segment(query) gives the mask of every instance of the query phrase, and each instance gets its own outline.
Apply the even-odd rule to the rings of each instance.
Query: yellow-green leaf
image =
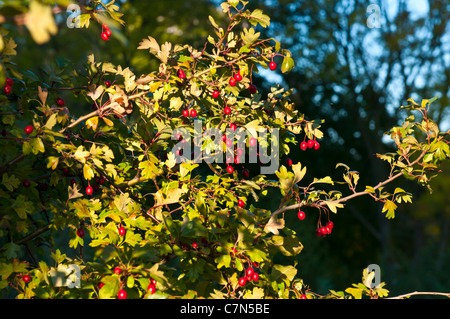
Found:
[[[37,44],[42,44],[50,40],[50,36],[56,34],[58,30],[57,26],[54,20],[52,12],[52,7],[48,5],[44,5],[37,1],[31,1],[29,8],[29,10],[26,14],[25,20],[25,24],[29,31],[32,37]]]
[[[98,117],[93,117],[89,119],[86,122],[86,126],[89,130],[89,128],[93,130],[94,131],[98,130],[97,129],[98,123]]]
[[[94,172],[92,168],[87,164],[84,164],[83,167],[83,175],[86,180],[91,180],[94,176]]]

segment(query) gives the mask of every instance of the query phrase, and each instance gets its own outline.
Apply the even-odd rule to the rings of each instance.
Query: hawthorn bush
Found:
[[[405,177],[426,186],[439,170],[439,164],[450,157],[448,132],[442,132],[428,116],[431,100],[413,101],[402,107],[410,112],[401,125],[388,132],[397,148],[396,153],[376,154],[391,167],[391,173],[374,186],[358,186],[359,173],[340,162],[323,176],[306,176],[307,166],[288,157],[292,148],[300,148],[305,152],[328,152],[320,148],[322,122],[310,120],[290,101],[291,90],[276,85],[264,96],[253,83],[253,75],[261,70],[288,72],[295,66],[290,52],[281,48],[276,39],[261,39],[258,29],[270,26],[270,18],[260,10],[248,10],[244,1],[231,0],[220,5],[229,20],[228,26],[220,26],[210,17],[213,33],[206,38],[204,48],[195,48],[187,44],[160,43],[150,35],[139,43],[137,50],[147,50],[150,58],[158,60],[159,68],[138,76],[129,68],[88,56],[83,68],[72,68],[68,61],[58,60],[56,69],[50,69],[41,77],[14,64],[16,42],[3,31],[2,69],[0,105],[2,117],[0,211],[1,252],[0,259],[0,286],[4,297],[27,298],[338,298],[384,297],[388,295],[384,282],[373,288],[370,284],[374,274],[364,270],[362,282],[342,291],[331,291],[326,297],[315,294],[303,281],[294,258],[303,248],[300,236],[285,223],[284,214],[297,214],[300,224],[306,215],[304,208],[308,207],[308,217],[317,219],[316,235],[327,238],[335,226],[331,217],[351,199],[365,194],[382,203],[386,218],[393,219],[398,204],[412,202],[412,195],[399,187],[391,189],[387,186],[397,178]],[[113,1],[100,12],[94,6],[90,9],[124,23]],[[81,116],[73,116],[74,108],[88,103],[93,111]],[[291,258],[293,264],[277,264],[273,259],[278,253]],[[272,211],[263,205],[274,198],[282,198],[278,209]],[[93,15],[88,12],[79,17],[83,27],[88,27]],[[102,39],[108,42],[112,31],[106,24],[102,26]],[[245,140],[232,139],[233,132],[246,131]],[[330,176],[334,170],[342,171],[342,180],[335,181]],[[205,131],[217,133],[214,140],[203,137]],[[263,170],[275,162],[277,168],[272,172]],[[72,93],[70,105],[62,97]],[[213,161],[218,154],[223,161]]]

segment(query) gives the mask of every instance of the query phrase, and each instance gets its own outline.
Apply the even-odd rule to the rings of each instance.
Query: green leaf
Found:
[[[2,184],[10,191],[12,191],[19,186],[20,182],[20,180],[13,175],[10,176],[6,173],[3,174]]]
[[[334,183],[332,179],[330,178],[332,177],[327,176],[323,178],[318,179],[316,178],[315,177],[312,184],[317,183],[325,183],[329,184],[334,185]]]
[[[296,164],[292,165],[292,169],[294,173],[294,177],[293,184],[296,184],[302,180],[306,173],[306,166],[305,168],[304,166],[302,170],[302,166],[300,162],[299,162]]]
[[[331,201],[324,201],[324,202],[333,213],[337,213],[337,208],[342,208],[344,207],[343,204],[338,203]]]
[[[100,299],[110,299],[115,298],[120,288],[120,281],[119,277],[115,275],[110,275],[112,276],[106,276],[101,279],[101,282],[105,284],[99,291],[99,295]]]
[[[17,257],[17,254],[20,250],[20,246],[12,242],[9,243],[5,244],[4,244],[2,248],[3,249],[5,250],[4,254],[7,259],[13,259]]]
[[[284,281],[286,285],[290,285],[290,283],[294,278],[297,273],[297,269],[293,266],[289,265],[285,266],[283,265],[275,264],[272,269],[272,271],[270,275],[270,280],[273,281]]]
[[[228,254],[221,255],[214,260],[217,264],[217,268],[220,269],[221,267],[230,268],[231,258],[230,254],[226,253]]]
[[[148,160],[139,163],[139,168],[142,169],[141,173],[143,177],[150,179],[152,179],[156,176],[158,169],[154,163],[152,161]]]
[[[291,71],[293,69],[294,65],[294,61],[291,57],[285,56],[282,62],[281,69],[282,73],[286,73]]]
[[[390,219],[395,218],[395,211],[397,207],[397,206],[393,201],[389,200],[387,200],[384,205],[382,211],[382,212],[386,212],[387,210],[386,218]]]
[[[264,297],[264,289],[259,287],[254,287],[252,291],[250,293],[250,291],[244,295],[244,299],[263,299]]]
[[[47,158],[47,168],[52,168],[50,169],[55,170],[57,167],[59,163],[59,157],[51,156]]]
[[[248,15],[249,21],[253,26],[257,26],[255,25],[259,24],[264,28],[265,28],[270,25],[270,17],[264,14],[262,10],[260,9],[255,9],[252,13]]]
[[[302,250],[303,246],[297,237],[292,235],[293,236],[285,236],[287,237],[279,236],[274,236],[272,237],[273,245],[277,247],[283,255],[288,256],[295,256],[299,254]]]
[[[53,113],[48,119],[45,125],[46,128],[50,130],[53,128],[57,121],[57,119],[58,113]]]
[[[360,299],[362,298],[362,294],[363,290],[359,288],[348,288],[344,291],[350,294],[356,299]]]
[[[134,287],[135,281],[134,277],[132,276],[128,276],[127,280],[127,284],[126,284],[129,289],[130,287],[130,289]]]
[[[251,261],[259,263],[262,262],[267,259],[267,254],[263,251],[259,249],[253,247],[246,250],[247,255],[250,257]]]
[[[36,155],[40,153],[44,153],[45,151],[45,147],[42,141],[42,139],[37,137],[38,138],[33,138],[30,142],[29,140],[29,145],[31,148],[31,152]]]

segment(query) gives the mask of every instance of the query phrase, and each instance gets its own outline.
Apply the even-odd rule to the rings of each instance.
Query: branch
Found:
[[[448,298],[450,298],[450,293],[431,292],[420,292],[414,291],[416,292],[413,292],[401,295],[394,297],[384,298],[387,299],[398,299],[407,298],[411,296],[418,295],[437,295],[444,296]]]
[[[24,244],[45,232],[50,228],[50,224],[48,224],[40,228],[33,233],[15,242],[15,244],[19,245]]]
[[[283,207],[282,207],[272,213],[269,220],[270,220],[280,213],[284,212],[284,211],[297,209],[305,205],[308,205],[308,203],[299,203]],[[372,194],[367,191],[362,191],[360,192],[356,192],[352,194],[334,201],[330,201],[337,204],[345,202],[353,198],[358,197],[363,195]],[[375,190],[391,182],[404,174],[404,173],[400,172],[394,175],[382,182],[379,182],[373,189]],[[410,166],[417,164],[423,157],[426,153],[427,150],[425,148],[416,160],[411,163]],[[320,206],[320,201],[319,204]]]

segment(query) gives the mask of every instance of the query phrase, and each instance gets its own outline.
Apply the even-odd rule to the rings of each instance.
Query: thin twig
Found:
[[[386,299],[398,299],[407,298],[411,296],[418,295],[437,295],[444,296],[448,298],[450,298],[450,293],[432,292],[420,292],[416,291],[414,292],[413,292],[401,295],[398,296],[385,298]]]

